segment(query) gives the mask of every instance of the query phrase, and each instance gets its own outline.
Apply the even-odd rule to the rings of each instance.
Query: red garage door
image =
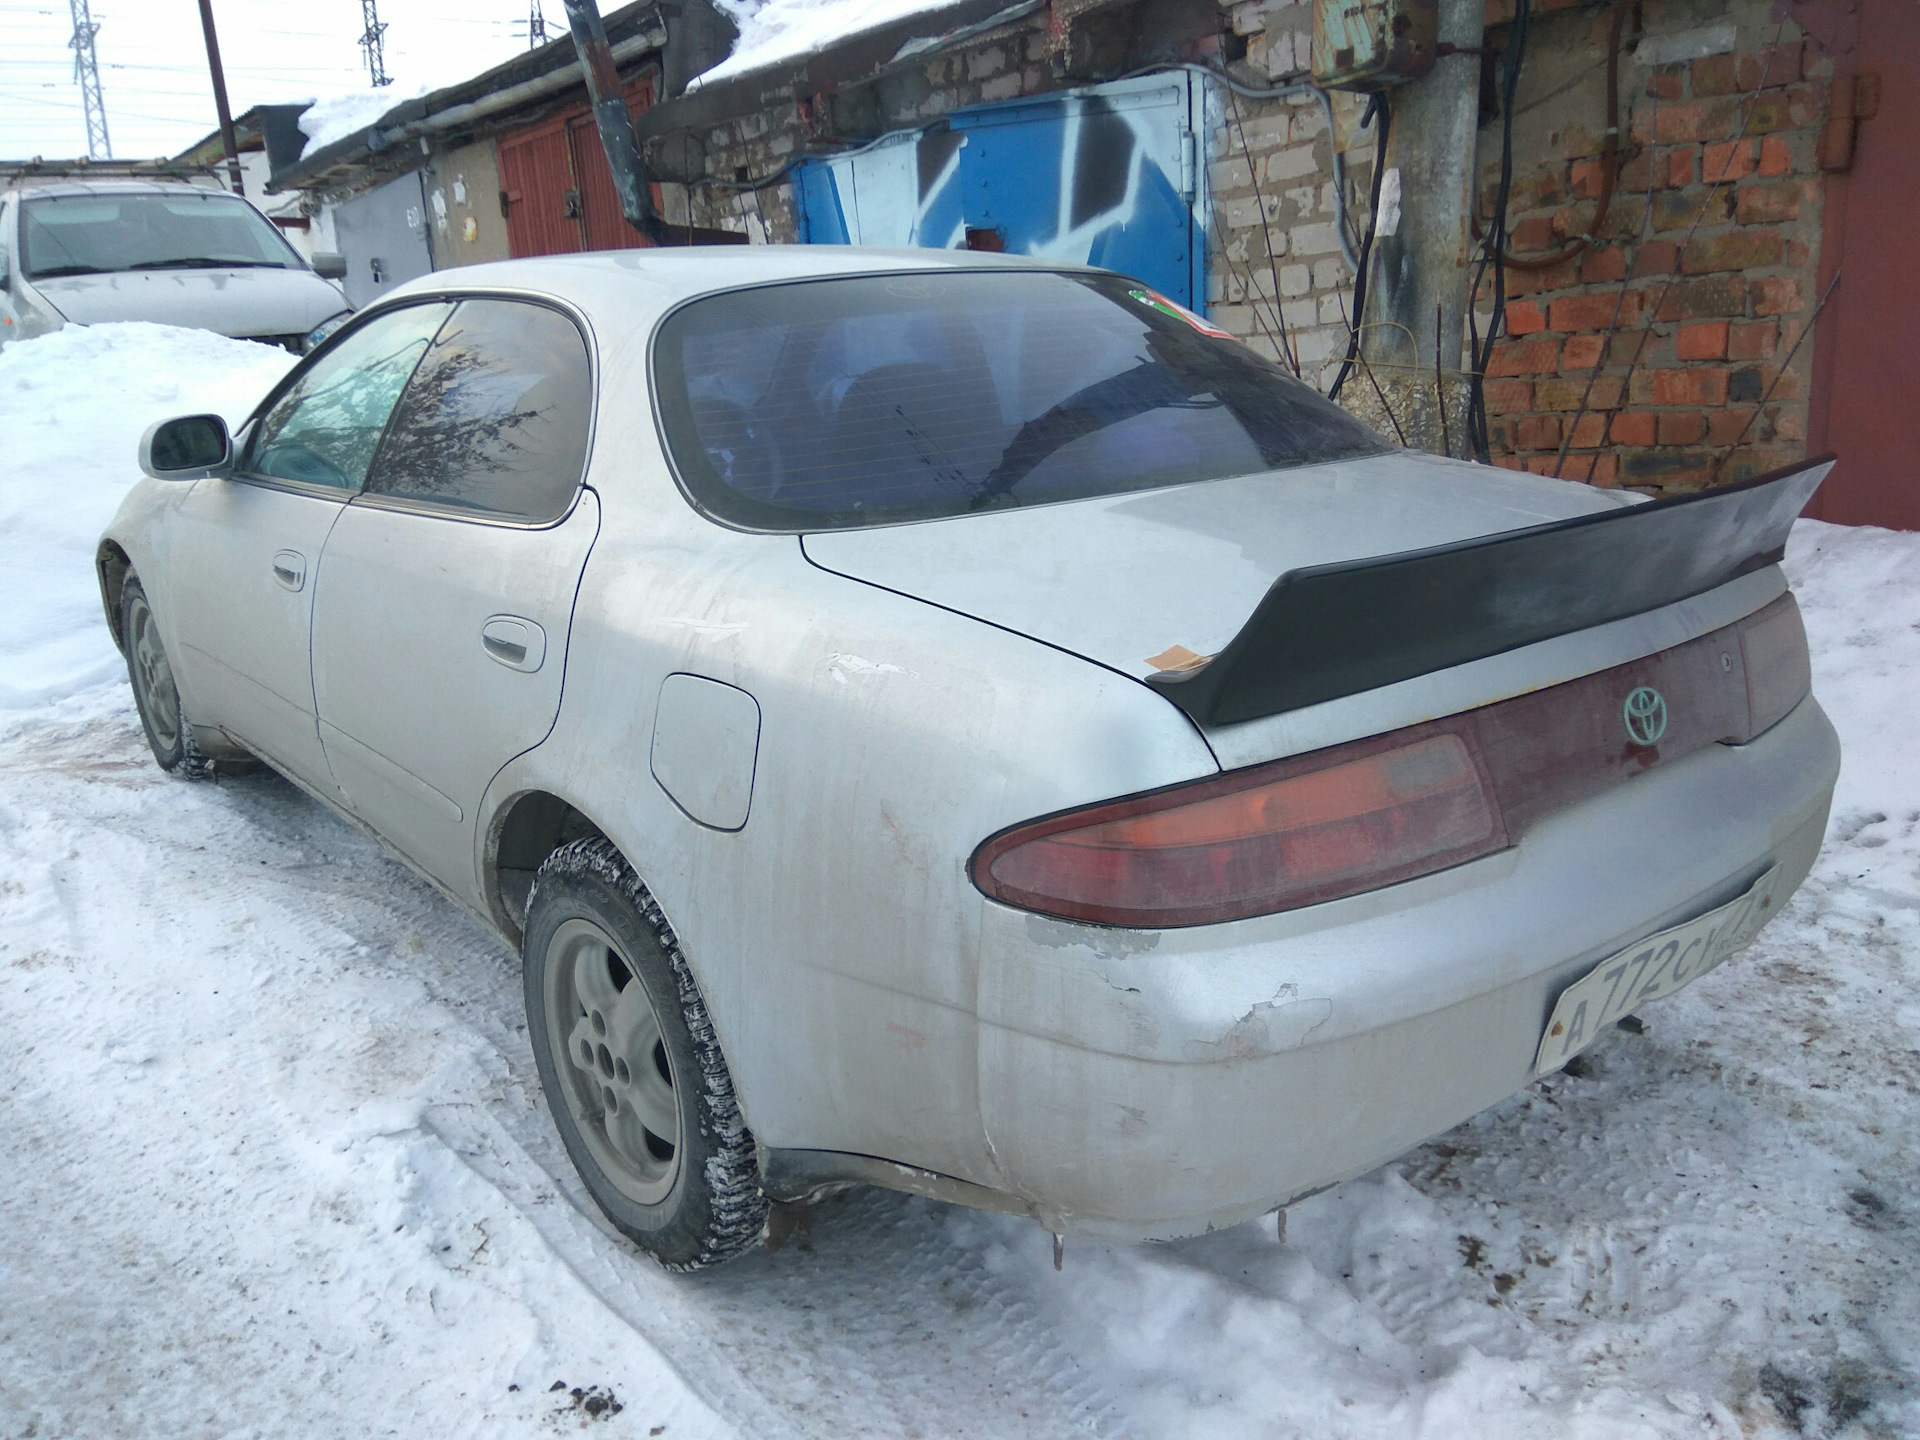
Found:
[[[583,106],[524,129],[503,135],[496,144],[504,198],[510,254],[515,258],[582,251],[637,247],[649,244],[624,221],[592,113]],[[626,86],[629,112],[636,115],[651,105],[651,80],[643,76]]]
[[[1911,0],[1860,0],[1857,9],[1849,4],[1828,43],[1834,53],[1837,82],[1851,75],[1856,95],[1877,84],[1877,110],[1857,123],[1849,169],[1828,175],[1820,289],[1837,269],[1844,273],[1815,329],[1815,371],[1809,426],[1809,451],[1836,451],[1841,459],[1808,512],[1829,521],[1920,530],[1920,472],[1914,465],[1913,427],[1920,410],[1920,252],[1920,237],[1915,228],[1915,175],[1920,172],[1920,7]]]

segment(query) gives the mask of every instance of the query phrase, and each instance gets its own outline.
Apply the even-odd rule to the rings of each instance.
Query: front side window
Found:
[[[27,200],[23,206],[20,234],[22,273],[30,279],[126,271],[204,268],[303,268],[297,255],[268,220],[241,198],[196,191],[183,186],[178,193],[102,193]]]
[[[758,529],[797,531],[858,527],[1176,485],[1381,452],[1387,442],[1281,368],[1133,281],[1083,272],[1008,271],[941,272],[819,280],[722,293],[683,305],[662,324],[654,351],[656,395],[674,465],[696,503],[721,520]]]
[[[463,300],[433,341],[401,397],[365,493],[519,522],[536,523],[556,519],[570,507],[585,465],[591,418],[591,377],[585,339],[571,319],[545,306],[506,300]]]
[[[321,351],[259,420],[240,468],[244,473],[351,491],[360,490],[400,393],[454,306],[446,301],[411,306],[375,317]]]

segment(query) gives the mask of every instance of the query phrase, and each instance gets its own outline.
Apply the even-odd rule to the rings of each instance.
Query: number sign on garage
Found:
[[[1205,301],[1204,169],[1195,141],[1203,126],[1204,91],[1182,73],[1103,85],[1046,97],[954,111],[942,126],[893,134],[858,152],[803,162],[795,171],[802,238],[810,243],[988,249],[1100,266],[1138,277],[1183,303],[1199,308]]]

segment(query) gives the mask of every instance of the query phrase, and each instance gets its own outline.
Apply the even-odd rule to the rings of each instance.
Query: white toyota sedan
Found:
[[[145,472],[98,547],[102,593],[158,763],[188,777],[259,758],[365,829],[522,950],[531,1040],[554,1121],[593,1198],[636,1243],[675,1269],[715,1263],[755,1242],[769,1205],[863,1182],[1032,1217],[1056,1234],[1168,1238],[1244,1221],[1374,1166],[1567,1063],[1610,1025],[1717,966],[1781,908],[1816,856],[1840,753],[1810,691],[1805,635],[1777,559],[1826,459],[1716,492],[1658,501],[1397,450],[1268,361],[1142,285],[1103,272],[967,253],[747,247],[605,254],[474,267],[425,277],[360,314],[290,373],[231,437],[217,416],[163,422],[141,444]]]

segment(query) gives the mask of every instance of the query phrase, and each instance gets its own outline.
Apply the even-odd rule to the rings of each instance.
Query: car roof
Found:
[[[185,191],[201,194],[226,196],[228,192],[216,186],[193,184],[187,181],[104,179],[100,180],[63,180],[15,188],[11,193],[25,199],[54,198],[73,196],[138,193],[176,194]]]
[[[405,297],[464,291],[532,292],[571,302],[592,318],[606,317],[618,325],[643,323],[693,296],[763,284],[819,278],[940,270],[1079,270],[1085,267],[1015,256],[963,250],[779,244],[641,248],[486,263],[438,271],[411,281],[382,298],[382,306]]]

